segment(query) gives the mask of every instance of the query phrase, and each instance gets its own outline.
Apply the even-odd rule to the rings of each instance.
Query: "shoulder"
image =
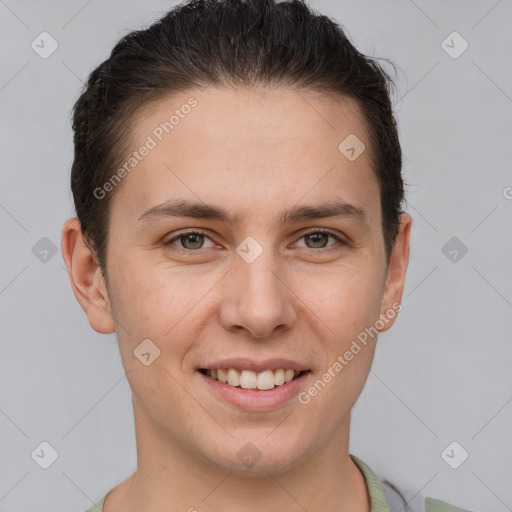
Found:
[[[430,497],[425,498],[425,512],[473,512],[466,509],[464,509],[440,500]]]
[[[105,499],[110,491],[104,495],[98,502],[93,505],[88,509],[84,512],[102,512],[103,510],[103,506]]]
[[[350,456],[360,469],[365,477],[372,507],[370,512],[473,512],[469,510],[461,508],[444,501],[430,497],[426,497],[423,507],[417,505],[413,510],[399,490],[392,484],[386,480],[382,481],[365,462],[352,454]]]
[[[454,505],[442,500],[430,497],[426,497],[424,503],[423,508],[418,504],[414,510],[406,503],[406,500],[396,487],[391,484],[386,480],[379,482],[381,483],[388,502],[390,512],[474,512]]]

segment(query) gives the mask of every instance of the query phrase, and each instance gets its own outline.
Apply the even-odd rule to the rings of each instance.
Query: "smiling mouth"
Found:
[[[249,389],[253,389],[263,391],[269,390],[275,387],[281,386],[298,378],[309,371],[301,371],[290,369],[265,370],[261,372],[257,372],[249,370],[240,370],[232,368],[226,369],[199,369],[200,372],[213,379],[236,388]]]

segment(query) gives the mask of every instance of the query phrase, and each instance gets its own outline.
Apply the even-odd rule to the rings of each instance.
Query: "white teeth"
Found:
[[[285,382],[289,382],[293,379],[294,375],[294,370],[288,369],[289,370],[285,370],[284,376]]]
[[[291,369],[266,370],[261,372],[256,372],[248,370],[239,370],[232,368],[227,369],[206,370],[206,374],[212,378],[235,387],[239,386],[244,389],[248,389],[269,390],[275,387],[291,381],[300,374],[300,371]]]
[[[266,390],[271,389],[275,386],[275,381],[273,373],[270,369],[262,372],[258,373],[257,380],[257,388],[261,390]]]
[[[257,385],[257,377],[255,372],[253,371],[244,370],[241,372],[240,379],[240,386],[245,389],[256,389]]]
[[[283,369],[279,369],[275,371],[275,375],[274,380],[275,385],[280,385],[284,384],[285,381],[284,376],[284,371]]]
[[[240,377],[238,371],[234,369],[230,368],[228,371],[227,376],[227,383],[232,386],[236,386],[235,387],[240,385]]]

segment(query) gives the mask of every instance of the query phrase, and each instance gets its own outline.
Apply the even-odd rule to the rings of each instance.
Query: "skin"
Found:
[[[354,101],[286,88],[275,89],[225,90],[211,88],[178,94],[144,107],[132,124],[134,149],[139,148],[156,126],[193,96],[199,103],[123,180],[112,199],[107,266],[108,288],[94,256],[83,242],[79,222],[74,217],[66,222],[62,233],[62,250],[75,296],[86,313],[92,328],[101,333],[117,332],[122,360],[133,397],[138,463],[137,471],[107,495],[104,512],[182,510],[268,512],[315,510],[351,512],[371,510],[364,477],[349,456],[350,412],[368,377],[378,337],[374,338],[305,406],[294,397],[271,411],[245,411],[215,396],[195,368],[225,357],[246,357],[258,360],[280,356],[301,362],[311,369],[305,389],[314,383],[350,346],[354,339],[401,301],[409,253],[411,216],[402,213],[400,231],[388,263],[384,248],[378,183],[371,167],[369,147],[354,161],[349,161],[337,147],[352,132],[363,141],[368,141],[363,119]],[[143,226],[137,219],[147,209],[177,197],[218,205],[244,216],[242,222],[233,225],[211,219],[161,218]],[[340,199],[365,210],[365,223],[352,216],[308,220],[289,224],[275,223],[277,212],[298,205],[316,205]],[[150,338],[162,353],[147,367],[132,352],[146,338]],[[250,235],[264,250],[254,262],[248,264],[235,250]],[[250,440],[261,453],[261,459],[251,468],[245,467],[236,454]],[[168,248],[161,244],[190,228],[202,229],[206,237],[178,239]],[[345,242],[341,243],[331,236],[305,237],[305,229],[326,228]],[[395,322],[392,318],[380,331],[386,330]]]

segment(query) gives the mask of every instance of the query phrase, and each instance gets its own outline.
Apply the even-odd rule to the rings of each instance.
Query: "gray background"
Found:
[[[410,212],[414,219],[411,256],[402,311],[394,328],[380,336],[372,372],[353,412],[350,452],[362,458],[381,478],[388,478],[400,488],[414,510],[423,511],[424,497],[432,496],[475,511],[500,512],[512,509],[512,395],[510,334],[512,327],[512,169],[512,65],[512,1],[356,1],[312,0],[309,5],[338,20],[359,50],[369,55],[390,58],[399,68],[394,97],[404,155],[404,169]],[[124,375],[114,335],[100,335],[91,329],[72,292],[60,250],[62,223],[74,214],[68,182],[73,149],[69,112],[89,72],[107,57],[115,42],[128,31],[149,24],[176,3],[163,1],[0,1],[1,61],[0,65],[1,153],[0,225],[1,229],[0,296],[2,339],[0,365],[0,512],[83,511],[136,468],[136,456],[130,389]],[[58,459],[47,469],[42,469],[30,455],[45,440],[58,452]],[[58,42],[58,50],[44,60],[30,46],[44,30]],[[441,43],[455,30],[470,44],[458,58],[451,58]],[[458,462],[464,448],[470,457],[456,470],[444,461]],[[453,440],[459,444],[448,459],[441,454]],[[461,39],[447,40],[453,52],[461,48]],[[58,252],[40,258],[52,243]],[[453,236],[457,245],[442,249]],[[469,250],[462,256],[462,242]]]

